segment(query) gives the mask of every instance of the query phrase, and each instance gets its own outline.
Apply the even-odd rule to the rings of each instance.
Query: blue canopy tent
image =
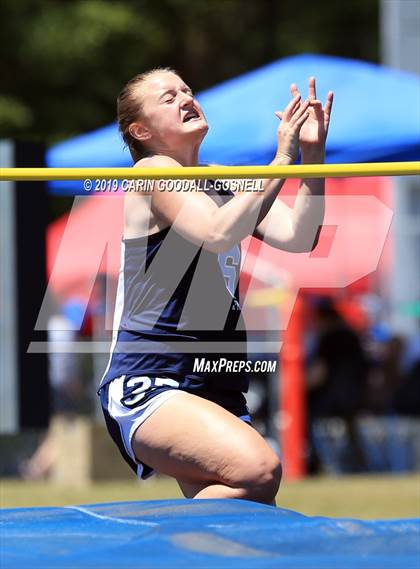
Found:
[[[410,160],[418,159],[420,152],[420,80],[416,75],[365,62],[321,55],[300,55],[282,59],[222,83],[199,94],[198,98],[209,121],[210,130],[202,146],[200,158],[203,163],[214,162],[228,165],[267,164],[272,160],[276,146],[276,129],[278,120],[273,111],[283,109],[290,98],[289,85],[294,81],[306,97],[308,76],[316,75],[319,97],[323,102],[329,89],[335,92],[333,115],[328,141],[327,162],[356,162]],[[53,146],[47,153],[47,165],[51,167],[118,167],[132,165],[131,158],[118,133],[116,123]],[[76,182],[52,182],[51,187],[52,193],[85,193]]]

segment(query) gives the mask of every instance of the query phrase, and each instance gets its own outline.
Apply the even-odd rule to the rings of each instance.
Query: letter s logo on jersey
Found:
[[[226,285],[228,289],[232,296],[236,295],[235,294],[236,286],[238,281],[240,260],[241,254],[239,245],[236,245],[230,250],[224,253],[219,253],[218,258],[219,264],[225,279]]]

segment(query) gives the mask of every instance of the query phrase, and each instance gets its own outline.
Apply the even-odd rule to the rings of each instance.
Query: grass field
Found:
[[[408,476],[352,476],[336,478],[328,477],[316,477],[297,482],[284,482],[277,496],[277,503],[279,507],[290,509],[309,515],[316,515],[334,517],[351,517],[364,519],[406,518],[420,516],[420,475]],[[144,482],[111,482],[95,483],[89,486],[78,488],[58,486],[48,482],[27,482],[18,480],[2,479],[0,483],[0,506],[4,508],[46,506],[56,506],[105,502],[153,500],[183,497],[176,483],[170,479],[156,477]]]

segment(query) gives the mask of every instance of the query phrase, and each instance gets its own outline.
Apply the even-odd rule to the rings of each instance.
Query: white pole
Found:
[[[0,434],[9,434],[17,432],[19,423],[18,410],[18,389],[17,356],[18,352],[17,339],[17,308],[16,289],[17,285],[16,264],[17,253],[16,248],[15,201],[14,182],[2,181],[0,191]],[[0,142],[0,163],[2,167],[12,167],[14,162],[13,142],[4,140]]]

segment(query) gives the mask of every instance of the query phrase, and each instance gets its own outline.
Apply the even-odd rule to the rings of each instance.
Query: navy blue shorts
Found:
[[[180,383],[176,380],[164,377],[136,376],[124,375],[114,379],[99,390],[103,412],[108,430],[112,438],[117,445],[123,457],[139,478],[146,479],[154,473],[154,469],[137,459],[134,454],[131,443],[133,435],[137,429],[161,404],[181,391],[185,391],[204,398],[218,404],[244,421],[251,424],[251,419],[245,397],[242,392],[196,388],[192,389],[180,388]]]

